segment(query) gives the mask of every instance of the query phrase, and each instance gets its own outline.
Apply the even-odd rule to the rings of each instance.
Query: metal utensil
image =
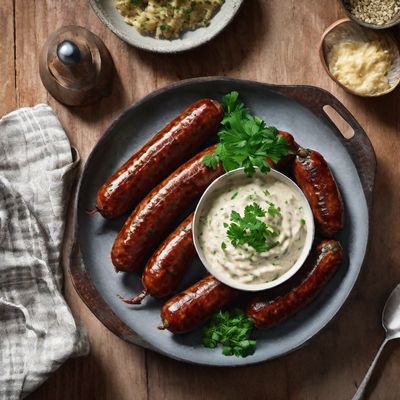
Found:
[[[386,332],[386,336],[365,376],[352,400],[361,400],[365,394],[367,385],[372,375],[374,369],[385,346],[390,340],[400,338],[400,283],[391,293],[385,304],[382,315],[382,325]]]

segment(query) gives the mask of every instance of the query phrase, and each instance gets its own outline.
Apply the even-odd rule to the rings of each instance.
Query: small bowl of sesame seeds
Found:
[[[400,24],[400,0],[340,0],[341,3],[348,16],[357,23],[363,26],[374,29],[385,29]]]

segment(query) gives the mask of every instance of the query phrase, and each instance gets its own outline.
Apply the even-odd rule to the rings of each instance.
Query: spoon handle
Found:
[[[385,339],[381,345],[376,355],[363,380],[359,386],[357,391],[354,396],[352,400],[362,400],[365,394],[368,383],[372,375],[374,369],[385,346],[388,342],[389,340],[390,339],[386,338]]]

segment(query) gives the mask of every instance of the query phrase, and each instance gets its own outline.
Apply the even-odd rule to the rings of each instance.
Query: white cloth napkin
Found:
[[[4,116],[0,121],[0,399],[21,399],[36,388],[69,357],[86,354],[89,349],[86,335],[78,328],[61,293],[62,281],[61,253],[68,199],[77,161],[73,159],[68,138],[51,108],[44,104],[31,108],[23,108]]]

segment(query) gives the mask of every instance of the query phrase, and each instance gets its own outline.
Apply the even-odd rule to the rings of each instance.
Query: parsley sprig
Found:
[[[280,216],[280,209],[275,206],[272,202],[268,202],[269,206],[267,210],[263,209],[255,202],[245,207],[243,217],[236,211],[232,211],[230,216],[231,224],[224,223],[224,227],[227,228],[227,235],[231,242],[231,243],[235,248],[246,244],[254,249],[258,252],[264,252],[269,250],[278,245],[280,243],[275,239],[279,235],[279,231],[268,225],[263,221],[259,219],[266,216],[267,212],[270,216],[275,217]]]
[[[288,154],[288,144],[285,138],[278,134],[277,128],[272,127],[268,127],[264,121],[260,118],[252,115],[243,103],[238,102],[238,92],[233,91],[223,97],[223,103],[225,110],[225,114],[221,123],[221,127],[218,133],[219,143],[216,148],[214,154],[207,155],[203,158],[203,162],[207,167],[215,169],[220,161],[227,172],[240,167],[244,167],[244,171],[248,176],[252,176],[255,172],[256,166],[263,173],[269,172],[270,168],[266,160],[268,159],[275,163],[279,162],[282,157]]]
[[[251,339],[250,336],[253,328],[253,324],[242,309],[236,309],[230,312],[228,311],[219,311],[218,313],[214,314],[208,326],[204,328],[202,340],[203,345],[208,348],[216,348],[220,343],[223,346],[222,353],[227,356],[234,355],[238,357],[245,357],[254,353],[256,344],[256,341]]]

